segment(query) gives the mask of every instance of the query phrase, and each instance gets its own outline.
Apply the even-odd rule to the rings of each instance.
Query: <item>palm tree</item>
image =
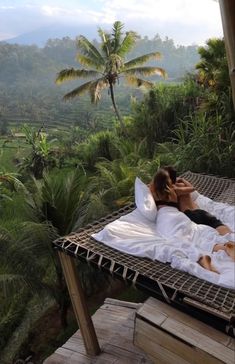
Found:
[[[34,236],[35,233],[43,233],[46,227],[50,228],[48,238],[46,236],[39,241],[35,238],[32,242],[27,244],[27,248],[30,249],[38,255],[40,253],[43,259],[49,258],[52,264],[53,270],[53,274],[47,282],[43,282],[44,286],[57,302],[60,310],[60,315],[62,327],[67,327],[67,313],[70,303],[69,297],[67,293],[67,288],[60,263],[57,255],[52,250],[52,241],[57,237],[66,235],[73,231],[75,231],[81,227],[85,221],[89,196],[86,190],[88,180],[86,175],[82,172],[76,170],[71,172],[58,174],[49,174],[44,173],[43,178],[39,180],[34,179],[33,192],[28,191],[24,196],[26,205],[29,209],[29,217],[37,222],[28,223],[28,231],[25,227],[25,233],[26,237]],[[94,285],[99,282],[93,278]],[[88,282],[88,271],[85,278]]]
[[[108,213],[133,201],[134,191],[134,182],[137,175],[144,181],[149,182],[160,165],[160,160],[157,156],[150,160],[145,158],[144,153],[146,141],[144,140],[137,144],[128,139],[129,140],[119,140],[114,142],[119,154],[119,158],[111,161],[106,159],[104,159],[96,163],[97,174],[90,178],[89,190],[90,200],[88,208],[88,216],[92,219],[103,216]]]
[[[81,226],[86,216],[86,207],[88,196],[84,192],[87,179],[85,175],[77,171],[62,175],[48,175],[44,174],[41,180],[33,179],[34,183],[30,189],[25,188],[21,190],[22,194],[21,207],[22,217],[14,218],[14,210],[12,213],[12,218],[10,221],[8,216],[1,215],[0,232],[0,298],[1,296],[1,291],[14,293],[16,288],[23,288],[28,286],[38,292],[46,292],[55,299],[59,307],[62,327],[66,327],[67,323],[67,311],[70,303],[60,263],[57,255],[53,250],[52,245],[52,241],[59,237],[77,229]],[[6,213],[11,214],[9,207]]]
[[[107,33],[99,27],[98,32],[101,42],[100,49],[96,48],[85,36],[79,36],[77,44],[79,51],[77,55],[77,59],[81,65],[90,69],[65,69],[59,72],[56,81],[59,84],[65,81],[80,78],[92,78],[94,79],[84,83],[65,95],[63,99],[70,99],[81,95],[86,92],[90,93],[92,103],[97,103],[101,98],[101,93],[103,89],[108,88],[109,90],[114,110],[123,130],[124,128],[123,121],[116,104],[114,94],[114,86],[122,75],[130,85],[137,86],[152,87],[152,82],[144,80],[138,77],[145,76],[160,75],[165,77],[166,73],[163,69],[158,67],[141,66],[151,59],[160,59],[160,52],[154,52],[140,56],[128,61],[125,60],[125,56],[134,46],[138,37],[136,32],[130,31],[123,35],[123,25],[120,21],[116,21],[113,26],[112,33]]]
[[[223,39],[216,38],[212,38],[206,41],[206,47],[199,47],[198,52],[200,54],[201,58],[200,62],[196,66],[199,72],[199,82],[203,84],[204,86],[219,92],[219,93],[223,90],[227,90],[230,86],[230,82],[227,61],[226,57],[225,44]]]

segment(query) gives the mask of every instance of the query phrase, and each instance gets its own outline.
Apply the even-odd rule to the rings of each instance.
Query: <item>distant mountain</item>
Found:
[[[46,43],[48,39],[53,39],[57,38],[61,39],[64,37],[69,36],[70,38],[74,38],[79,35],[83,35],[90,39],[97,38],[97,29],[94,25],[88,26],[80,25],[82,26],[73,27],[53,25],[52,26],[44,27],[28,33],[22,34],[14,38],[8,39],[4,41],[11,44],[16,43],[22,45],[30,45],[34,44],[42,48]]]

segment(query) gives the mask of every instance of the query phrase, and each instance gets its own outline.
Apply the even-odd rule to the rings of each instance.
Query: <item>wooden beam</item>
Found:
[[[233,98],[233,102],[234,108],[235,110],[235,1],[233,0],[219,0],[221,14],[224,36],[225,44],[227,57],[228,61],[229,73],[231,83]]]
[[[77,272],[74,260],[75,259],[61,252],[58,252],[63,271],[68,289],[76,318],[81,332],[87,354],[92,355],[97,355],[100,353],[100,349],[98,341],[93,324],[86,302],[85,297]]]

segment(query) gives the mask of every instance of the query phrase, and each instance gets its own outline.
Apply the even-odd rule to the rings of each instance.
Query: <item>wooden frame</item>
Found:
[[[73,307],[76,318],[83,338],[84,344],[87,354],[96,356],[100,353],[100,349],[98,341],[96,334],[91,317],[89,313],[81,283],[78,277],[74,260],[75,259],[61,252],[58,252],[64,275]]]

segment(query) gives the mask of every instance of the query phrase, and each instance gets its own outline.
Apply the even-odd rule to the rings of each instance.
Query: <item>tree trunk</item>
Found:
[[[224,36],[225,44],[228,63],[230,80],[232,89],[233,99],[234,111],[235,109],[235,1],[233,0],[219,0],[221,14]]]
[[[109,82],[111,97],[114,109],[118,120],[119,120],[121,127],[124,132],[126,132],[126,129],[122,118],[120,114],[116,105],[115,99],[114,96],[114,91],[112,82]]]

